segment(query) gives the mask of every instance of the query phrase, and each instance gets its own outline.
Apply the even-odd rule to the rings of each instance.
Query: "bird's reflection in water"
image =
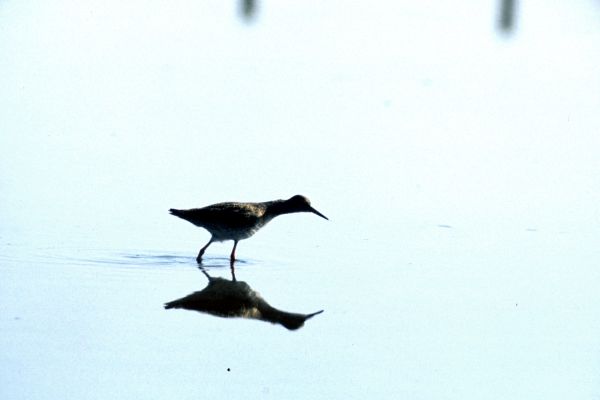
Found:
[[[236,280],[235,275],[232,274],[232,280],[212,277],[202,268],[200,269],[208,279],[208,286],[202,290],[191,294],[185,297],[164,304],[165,309],[179,308],[198,311],[221,317],[230,318],[237,317],[255,319],[282,325],[289,330],[296,330],[303,326],[305,321],[324,311],[307,314],[292,313],[279,310],[271,306],[255,291],[245,282]]]

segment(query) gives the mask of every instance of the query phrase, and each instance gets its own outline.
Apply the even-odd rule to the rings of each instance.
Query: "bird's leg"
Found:
[[[231,266],[233,266],[233,264],[235,261],[235,253],[238,241],[236,240],[234,240],[234,244],[230,257]]]
[[[196,260],[198,264],[201,264],[202,256],[207,248],[208,248],[211,243],[212,243],[213,239],[211,238],[207,244],[203,247],[201,248],[197,257]]]
[[[234,282],[236,281],[234,264],[235,260],[235,252],[237,245],[238,241],[236,240],[234,241],[234,245],[230,258],[230,265],[232,277],[232,279]]]
[[[203,274],[207,277],[210,282],[212,279],[208,273],[207,272],[201,264],[198,268],[200,269]]]

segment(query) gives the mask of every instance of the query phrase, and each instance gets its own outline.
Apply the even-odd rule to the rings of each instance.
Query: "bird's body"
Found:
[[[170,209],[171,214],[175,215],[209,231],[213,237],[213,241],[236,240],[248,239],[275,216],[265,216],[268,203],[248,203],[226,202],[212,205],[205,207],[186,210],[180,210]]]
[[[257,203],[227,202],[215,204],[204,207],[185,210],[170,209],[170,213],[207,230],[211,233],[211,239],[199,252],[197,260],[200,263],[205,250],[212,242],[230,240],[234,240],[234,246],[230,257],[233,264],[235,257],[235,251],[238,241],[249,238],[275,217],[284,214],[298,212],[312,212],[326,219],[326,217],[310,206],[310,201],[304,196],[297,195],[287,200],[277,200]]]

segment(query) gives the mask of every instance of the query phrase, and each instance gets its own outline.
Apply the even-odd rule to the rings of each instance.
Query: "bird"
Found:
[[[259,293],[254,290],[245,282],[236,280],[234,274],[231,280],[218,277],[212,277],[200,266],[201,270],[208,279],[208,286],[201,290],[179,299],[164,304],[164,309],[184,309],[197,311],[210,314],[219,317],[229,318],[238,317],[250,319],[255,319],[282,325],[289,330],[296,330],[303,326],[305,321],[323,312],[323,310],[307,314],[286,312],[272,307]]]
[[[226,202],[210,205],[202,208],[184,209],[169,209],[170,213],[208,231],[211,235],[210,241],[199,250],[196,260],[200,265],[202,257],[208,247],[214,242],[220,242],[233,239],[234,243],[230,258],[232,269],[234,263],[237,244],[241,240],[249,238],[274,218],[280,215],[299,212],[311,212],[327,220],[327,217],[312,207],[308,198],[301,195],[296,195],[286,200],[277,200],[262,202]]]

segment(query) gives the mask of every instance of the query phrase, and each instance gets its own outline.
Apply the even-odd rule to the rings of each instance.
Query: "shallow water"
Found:
[[[235,10],[217,3],[84,3],[64,1],[45,6],[25,1],[0,4],[0,49],[9,56],[0,69],[0,275],[0,398],[12,399],[147,398],[452,398],[593,398],[599,395],[600,348],[599,195],[600,102],[597,45],[600,33],[592,11],[578,8],[523,10],[523,25],[512,40],[498,36],[485,16],[494,14],[491,7],[442,6],[434,12],[421,5],[398,3],[363,8],[350,4],[300,6],[261,3],[255,22],[239,21]],[[237,248],[236,276],[279,310],[306,314],[324,310],[295,332],[269,322],[164,308],[165,303],[204,289],[209,282],[194,260],[208,233],[168,214],[168,209],[197,207],[221,201],[266,201],[301,193],[330,221],[308,214],[282,215]],[[205,256],[204,269],[212,277],[231,278],[228,259],[232,242],[211,244]],[[555,14],[577,21],[576,29],[546,29],[565,22]],[[464,18],[458,32],[454,18]]]
[[[194,252],[119,251],[103,249],[72,249],[50,258],[48,249],[14,249],[2,258],[3,350],[3,389],[18,398],[91,397],[121,397],[191,397],[203,395],[260,397],[270,395],[298,398],[306,396],[391,396],[389,392],[436,396],[452,389],[456,396],[520,395],[526,393],[572,392],[574,382],[581,386],[581,398],[594,391],[597,366],[597,334],[600,330],[597,289],[600,278],[593,253],[587,254],[578,239],[522,231],[514,239],[496,237],[504,246],[495,246],[473,237],[463,237],[453,229],[431,226],[420,234],[437,238],[434,245],[406,239],[402,251],[355,249],[352,256],[316,247],[315,254],[297,252],[285,262],[261,257],[260,247],[252,259],[236,265],[236,278],[247,282],[271,304],[286,311],[307,313],[325,309],[294,333],[282,327],[259,321],[219,318],[206,314],[164,309],[162,304],[206,287],[206,279],[195,264]],[[226,249],[223,256],[208,257],[205,269],[215,276],[230,277]]]

